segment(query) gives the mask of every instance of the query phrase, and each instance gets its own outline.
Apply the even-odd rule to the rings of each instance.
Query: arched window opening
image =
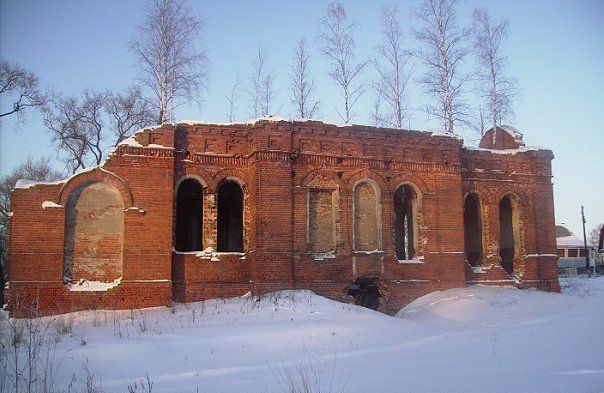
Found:
[[[356,251],[372,251],[380,249],[379,232],[380,222],[378,210],[378,196],[375,188],[369,182],[363,182],[356,185],[353,193],[354,213],[354,246]]]
[[[88,182],[78,187],[71,193],[66,206],[65,231],[64,277],[67,282],[77,282],[83,279],[91,281],[110,282],[122,277],[124,218],[124,206],[122,196],[118,190],[110,184],[102,182]]]
[[[243,192],[240,186],[236,183],[232,181],[227,181],[220,186],[218,190],[218,217],[217,221],[218,239],[218,251],[223,252],[243,252]]]
[[[464,203],[464,227],[465,249],[466,259],[471,266],[479,266],[482,258],[482,235],[480,213],[480,207],[478,199],[475,194],[468,194]]]
[[[514,232],[513,211],[513,205],[510,196],[506,196],[499,203],[500,240],[500,254],[502,266],[508,274],[513,274],[513,264],[515,252],[516,241]]]
[[[415,255],[415,208],[417,197],[415,190],[409,185],[401,185],[396,191],[394,195],[394,202],[395,218],[394,233],[395,249],[397,260],[411,260]]]
[[[185,179],[180,183],[177,193],[176,213],[175,244],[176,251],[199,251],[203,249],[202,243],[203,211],[203,188],[195,179]]]

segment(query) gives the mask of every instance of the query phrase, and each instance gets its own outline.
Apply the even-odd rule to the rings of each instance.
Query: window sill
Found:
[[[311,253],[312,259],[316,261],[321,261],[325,259],[335,259],[336,257],[335,253],[332,250],[331,252],[321,253]]]
[[[401,264],[424,264],[423,257],[418,257],[410,260],[398,260],[398,263]]]

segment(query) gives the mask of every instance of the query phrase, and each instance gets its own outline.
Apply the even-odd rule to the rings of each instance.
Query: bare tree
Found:
[[[479,105],[478,109],[472,113],[472,119],[468,123],[468,125],[475,134],[477,135],[478,139],[482,138],[488,129],[488,120],[485,114],[485,110],[484,110],[482,105]]]
[[[517,93],[517,79],[505,75],[506,57],[501,54],[501,45],[507,38],[509,24],[507,20],[502,20],[494,26],[486,9],[475,9],[473,13],[473,46],[478,66],[476,82],[486,110],[486,114],[492,126],[500,125],[504,119],[513,115],[512,102]]]
[[[234,122],[234,115],[237,110],[237,102],[239,98],[239,92],[241,81],[238,74],[237,75],[230,92],[229,96],[225,96],[229,105],[227,114],[228,122]]]
[[[320,50],[331,62],[331,69],[328,74],[338,85],[341,89],[341,95],[344,106],[342,112],[336,108],[337,113],[345,123],[349,123],[353,116],[352,108],[365,90],[365,83],[356,83],[368,61],[355,62],[354,57],[354,40],[351,34],[358,24],[354,23],[347,23],[346,11],[341,3],[331,3],[328,7],[326,16],[320,19],[318,24],[319,35],[315,38]]]
[[[462,74],[460,67],[464,58],[470,50],[464,44],[470,33],[470,29],[461,29],[457,27],[455,9],[457,0],[423,0],[416,14],[423,24],[421,28],[413,31],[416,37],[424,46],[415,54],[427,67],[427,71],[421,80],[428,94],[434,97],[436,104],[427,106],[426,110],[431,115],[441,120],[446,131],[453,132],[455,124],[464,123],[468,114],[467,104],[463,99],[464,88],[469,76]]]
[[[105,101],[104,110],[109,117],[110,129],[113,134],[113,145],[115,146],[138,129],[146,127],[154,124],[154,113],[152,105],[148,99],[143,96],[141,89],[137,86],[131,86],[123,93],[108,93]]]
[[[265,116],[270,114],[273,100],[273,74],[268,73],[262,82],[263,100],[262,110],[262,114]]]
[[[379,58],[374,63],[379,79],[377,83],[377,87],[383,100],[388,105],[389,113],[384,117],[388,124],[396,127],[402,130],[406,109],[405,96],[407,84],[410,78],[410,73],[405,69],[410,57],[409,53],[403,48],[403,35],[398,18],[398,9],[395,7],[382,7],[382,31],[383,41],[378,47]]]
[[[136,130],[154,124],[154,114],[151,103],[142,93],[138,86],[133,86],[120,93],[114,93],[108,90],[102,92],[91,89],[85,89],[80,96],[62,97],[56,97],[45,111],[44,123],[51,133],[51,138],[65,154],[64,160],[68,170],[74,173],[79,169],[84,168],[91,164],[98,165],[102,163],[105,151],[109,148],[116,145]]]
[[[45,106],[51,97],[51,92],[43,92],[40,90],[38,77],[32,72],[16,64],[11,64],[5,60],[0,63],[0,96],[3,100],[7,99],[13,103],[8,111],[0,111],[0,118],[14,114],[17,114],[19,123],[23,120],[23,113],[26,108],[31,107],[41,108]]]
[[[25,161],[7,175],[0,178],[0,288],[4,288],[8,263],[8,244],[9,230],[8,219],[11,208],[11,192],[18,179],[25,179],[45,182],[54,181],[62,178],[62,174],[53,169],[48,158],[42,158],[35,161],[30,155]],[[0,291],[0,303],[3,303],[3,291]]]
[[[272,84],[273,82],[273,77],[267,68],[268,56],[265,50],[261,46],[258,50],[256,58],[252,63],[252,69],[249,78],[249,85],[247,91],[250,98],[250,107],[253,117],[257,118],[263,115],[268,115],[272,104],[273,94]]]
[[[317,111],[319,106],[319,102],[314,100],[313,97],[315,86],[314,81],[309,75],[309,55],[306,46],[306,40],[302,39],[298,43],[294,49],[293,64],[291,68],[290,79],[290,100],[295,112],[295,116],[303,118],[312,118]]]
[[[158,113],[156,123],[160,124],[168,120],[174,121],[174,109],[183,103],[194,101],[200,103],[201,92],[206,89],[209,61],[206,52],[197,48],[196,44],[203,28],[202,20],[193,15],[191,8],[185,5],[184,1],[176,0],[153,0],[148,4],[144,23],[137,28],[138,34],[129,44],[130,49],[136,56],[138,60],[136,65],[140,72],[140,81],[151,90],[156,98],[156,102]]]
[[[104,125],[103,112],[109,92],[102,92],[88,89],[83,92],[81,97],[56,98],[45,114],[44,123],[51,132],[51,140],[58,144],[59,148],[67,153],[66,164],[69,170],[74,173],[79,169],[87,167],[88,157],[92,155],[93,161],[96,165],[101,164],[103,157],[103,137]]]
[[[378,86],[374,86],[374,95],[372,99],[372,103],[371,107],[372,111],[370,116],[372,124],[376,127],[384,126],[387,123],[382,113],[382,108],[383,98],[382,91]]]

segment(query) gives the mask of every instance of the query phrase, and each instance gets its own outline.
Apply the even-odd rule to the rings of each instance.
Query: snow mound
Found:
[[[594,279],[572,278],[562,280],[563,294],[503,287],[474,286],[431,293],[404,307],[396,318],[357,306],[333,301],[307,291],[278,291],[258,297],[248,293],[240,297],[136,310],[79,312],[43,319],[60,327],[70,320],[73,327],[57,341],[55,358],[61,360],[56,379],[56,391],[68,390],[71,383],[86,385],[83,370],[93,374],[105,393],[124,392],[147,375],[153,383],[153,392],[224,392],[276,393],[287,391],[282,382],[291,376],[296,381],[305,373],[321,391],[356,393],[371,391],[389,393],[402,392],[510,392],[599,392],[604,384],[604,370],[601,361],[604,338],[597,329],[604,324],[604,314],[599,311],[604,300],[604,276]]]

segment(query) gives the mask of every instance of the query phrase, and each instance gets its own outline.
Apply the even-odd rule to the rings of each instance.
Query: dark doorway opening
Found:
[[[414,244],[414,207],[416,196],[414,189],[408,185],[403,185],[398,188],[394,195],[394,202],[395,218],[394,233],[395,249],[397,260],[409,260],[413,258],[415,253]]]
[[[180,183],[177,193],[175,247],[176,251],[197,251],[202,250],[202,234],[203,212],[203,188],[195,179],[185,179]]]
[[[232,181],[227,181],[220,186],[218,190],[217,228],[218,234],[218,251],[223,252],[243,252],[243,192],[240,186],[236,183]]]
[[[502,266],[508,274],[513,274],[513,264],[515,252],[515,241],[513,223],[513,210],[512,203],[509,196],[505,196],[499,203],[500,238],[500,255],[502,262]]]
[[[464,203],[464,233],[466,258],[471,266],[479,266],[482,258],[482,239],[479,202],[477,196],[472,193],[468,194]]]
[[[369,277],[358,277],[349,287],[347,293],[355,298],[355,304],[364,307],[374,310],[379,310],[380,291],[375,278]]]

